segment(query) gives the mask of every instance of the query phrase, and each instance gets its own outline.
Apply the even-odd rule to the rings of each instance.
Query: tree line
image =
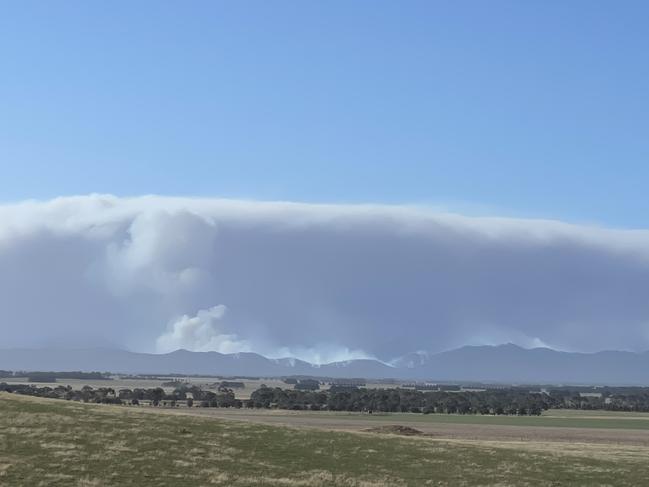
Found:
[[[552,406],[544,395],[515,390],[507,390],[452,392],[443,391],[427,392],[416,390],[399,388],[383,389],[373,389],[333,386],[327,391],[317,391],[287,390],[279,388],[261,388],[253,392],[247,406],[255,408],[270,408],[319,411],[319,410],[361,412],[405,412],[429,414],[434,413],[457,414],[496,414],[519,415],[539,415],[544,410]]]
[[[112,380],[109,373],[103,372],[88,372],[74,371],[56,372],[34,371],[16,371],[0,370],[0,378],[23,377],[27,377],[29,382],[56,382],[57,379],[70,379],[93,380]]]
[[[596,395],[586,395],[578,388],[563,387],[545,391],[533,391],[516,387],[470,391],[432,391],[401,388],[371,389],[343,386],[333,386],[327,390],[311,390],[274,388],[263,386],[252,393],[250,399],[242,400],[235,397],[234,390],[221,386],[215,391],[205,390],[196,385],[180,384],[170,393],[159,387],[155,388],[116,389],[109,387],[94,388],[87,386],[77,390],[69,386],[41,387],[31,384],[12,384],[0,383],[0,391],[44,397],[95,403],[138,405],[144,403],[154,406],[176,407],[180,406],[199,407],[270,408],[295,410],[368,412],[404,412],[428,414],[539,415],[545,410],[562,408],[571,409],[626,411],[638,411],[649,412],[649,388],[604,388]]]
[[[242,401],[235,398],[234,392],[230,389],[220,386],[216,392],[206,391],[195,385],[184,385],[179,386],[171,392],[166,392],[162,387],[150,388],[125,388],[116,390],[111,387],[94,388],[88,385],[84,386],[80,389],[74,389],[70,386],[61,385],[54,387],[45,386],[41,387],[31,384],[14,384],[0,383],[0,391],[48,398],[70,400],[89,403],[138,405],[144,401],[149,405],[174,407],[179,405],[209,407],[243,407]]]

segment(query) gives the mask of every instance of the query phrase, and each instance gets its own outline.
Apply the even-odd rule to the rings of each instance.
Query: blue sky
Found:
[[[332,202],[420,203],[446,206],[466,212],[553,218],[623,227],[649,227],[649,136],[649,31],[646,27],[649,5],[645,2],[560,1],[423,2],[337,1],[317,2],[249,1],[215,2],[4,2],[0,12],[0,201],[97,192],[121,195],[156,194]]]

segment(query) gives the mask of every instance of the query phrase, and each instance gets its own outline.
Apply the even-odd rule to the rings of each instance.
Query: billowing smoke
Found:
[[[0,206],[0,333],[3,348],[43,346],[111,346],[146,351],[165,351],[177,348],[230,352],[255,351],[272,356],[293,355],[320,362],[357,357],[376,357],[386,361],[416,350],[436,351],[466,344],[514,342],[524,346],[545,345],[568,350],[649,349],[649,230],[613,230],[551,221],[467,217],[414,207],[358,205],[324,205],[152,197],[128,198],[94,195]]]
[[[219,321],[225,316],[226,306],[219,305],[206,310],[200,310],[195,317],[184,315],[170,325],[169,329],[157,339],[157,350],[164,353],[180,349],[184,349],[196,351],[216,351],[222,353],[233,353],[245,351],[250,351],[250,345],[245,341],[239,340],[236,334],[223,333],[219,326]]]

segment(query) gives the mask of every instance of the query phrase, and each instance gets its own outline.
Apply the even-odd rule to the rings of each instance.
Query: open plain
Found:
[[[591,415],[584,418],[561,414],[536,418],[507,418],[508,425],[496,418],[472,416],[395,414],[385,415],[228,410],[195,408],[175,409],[98,405],[37,398],[0,393],[0,485],[69,486],[149,485],[164,486],[228,485],[309,486],[342,485],[351,486],[468,485],[641,485],[649,476],[646,415]],[[416,429],[415,436],[396,436],[399,429],[389,426],[397,423]],[[627,428],[615,428],[621,420],[629,424]],[[557,421],[570,421],[564,427],[555,425]],[[538,419],[537,425],[528,425],[530,419]],[[592,421],[602,421],[599,427],[592,427]]]
[[[593,415],[589,411],[565,415],[565,411],[551,411],[539,417],[516,416],[461,415],[402,413],[375,414],[321,411],[252,410],[223,408],[141,408],[148,412],[199,416],[272,425],[340,431],[359,432],[385,425],[406,425],[417,429],[424,436],[442,439],[490,441],[557,442],[576,442],[590,444],[631,445],[649,447],[649,416],[633,413],[618,413],[614,415]]]

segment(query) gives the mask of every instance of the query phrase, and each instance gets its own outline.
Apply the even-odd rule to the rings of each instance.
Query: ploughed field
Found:
[[[94,405],[0,393],[0,485],[67,486],[138,485],[148,486],[247,485],[307,486],[492,485],[644,485],[649,475],[648,416],[621,414],[565,414],[560,411],[538,418],[502,418],[404,414],[380,415],[317,412],[235,411],[196,408],[176,409]],[[563,436],[546,436],[553,430],[563,430]]]

